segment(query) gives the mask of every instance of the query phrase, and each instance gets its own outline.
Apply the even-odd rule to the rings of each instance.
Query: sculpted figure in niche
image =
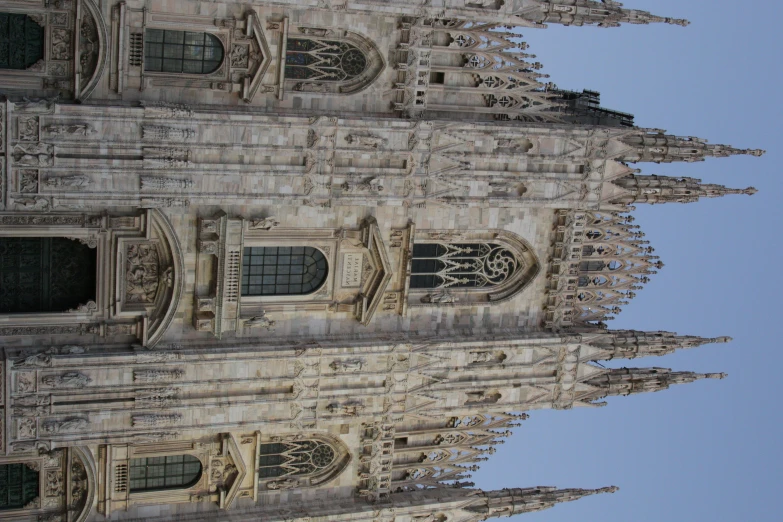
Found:
[[[267,484],[267,489],[278,490],[287,490],[295,488],[299,486],[299,481],[295,479],[290,478],[271,482]]]
[[[387,143],[387,139],[371,135],[348,134],[345,139],[346,141],[359,147],[374,149],[378,149]]]
[[[476,391],[472,392],[466,392],[467,399],[465,404],[496,404],[500,399],[502,395],[498,392],[494,391],[490,392],[484,391]]]
[[[74,175],[55,177],[50,177],[45,180],[45,184],[50,187],[62,187],[79,188],[89,186],[92,182],[90,178],[85,175],[78,174]]]
[[[472,360],[471,362],[477,364],[485,363],[489,364],[494,363],[501,363],[507,359],[506,354],[502,351],[495,352],[487,351],[481,351],[477,352],[471,352]]]
[[[277,321],[272,320],[267,316],[265,311],[260,315],[253,317],[245,322],[245,327],[250,328],[254,328],[259,327],[263,328],[267,330],[274,330]]]
[[[15,162],[19,165],[42,166],[51,166],[53,163],[53,158],[54,146],[43,143],[30,145],[17,145],[14,150],[13,155]]]
[[[250,229],[259,230],[269,230],[280,225],[280,221],[271,216],[266,218],[258,219],[251,220],[249,227]]]
[[[44,99],[32,100],[26,97],[23,98],[24,102],[17,102],[13,104],[16,112],[39,113],[46,113],[50,111],[54,102],[60,97],[58,96],[50,99]]]
[[[84,387],[93,380],[90,377],[78,372],[67,372],[59,375],[47,375],[42,378],[42,383],[47,386],[55,388],[69,388]]]
[[[52,124],[54,125],[49,125],[44,129],[50,134],[56,136],[65,134],[86,136],[92,134],[96,134],[97,132],[90,124],[72,124],[68,125],[62,124]]]
[[[421,302],[423,303],[442,304],[455,303],[459,301],[459,297],[456,296],[444,290],[444,291],[437,292],[425,295],[421,298]]]
[[[352,360],[336,360],[332,362],[329,366],[336,372],[341,373],[353,373],[360,372],[363,367],[363,361],[358,359],[354,359]]]

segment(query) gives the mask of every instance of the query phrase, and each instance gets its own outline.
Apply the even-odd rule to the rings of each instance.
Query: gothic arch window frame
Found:
[[[203,30],[190,30],[183,28],[148,26],[143,29],[144,49],[142,63],[142,70],[145,75],[161,75],[180,78],[196,78],[201,79],[220,75],[225,66],[228,54],[226,42],[220,37],[220,33]],[[181,64],[182,71],[164,71],[164,62],[167,58]],[[201,50],[201,58],[186,59],[186,47],[197,48]],[[186,62],[201,63],[202,72],[184,72]],[[217,49],[221,51],[218,60],[206,60],[205,54],[207,49]],[[160,56],[149,56],[148,53],[155,49],[152,45],[160,45]],[[201,35],[201,44],[187,39],[194,35]],[[154,69],[148,69],[152,64],[151,60],[160,60],[159,66]],[[215,63],[214,68],[204,71],[205,63]],[[176,36],[181,36],[181,42],[167,41]],[[150,37],[157,36],[156,32],[160,32],[160,40],[152,41]],[[178,54],[173,51],[180,51]]]
[[[512,299],[525,290],[537,277],[541,271],[542,265],[529,242],[514,233],[501,230],[490,230],[471,232],[427,229],[429,230],[416,230],[411,248],[418,244],[473,244],[480,243],[495,244],[511,252],[521,267],[505,280],[496,286],[470,287],[410,288],[410,277],[407,281],[408,289],[408,302],[410,306],[471,306],[482,303],[489,304],[501,303]],[[411,249],[407,273],[411,273],[413,254]]]
[[[19,213],[0,215],[0,237],[61,237],[81,242],[96,250],[96,279],[95,300],[66,313],[58,312],[46,312],[30,314],[1,314],[3,324],[0,328],[0,336],[45,336],[48,340],[53,335],[85,336],[90,335],[111,335],[134,336],[146,346],[152,347],[160,340],[173,319],[184,289],[184,260],[177,236],[167,218],[157,210],[150,209],[139,214],[128,216],[113,216],[67,213]],[[128,263],[128,245],[144,243],[157,245],[162,269],[156,272],[154,277],[159,289],[150,303],[128,302],[125,298],[131,272],[141,273],[136,265],[150,273],[157,269],[140,263]]]
[[[259,441],[256,458],[257,459],[256,476],[263,467],[263,456],[279,455],[275,453],[262,453],[265,445],[293,445],[309,442],[315,442],[329,446],[334,454],[333,460],[326,466],[314,473],[297,475],[293,473],[275,476],[263,477],[258,476],[259,490],[275,490],[274,482],[290,479],[298,481],[296,488],[310,488],[320,486],[329,482],[339,476],[348,468],[352,458],[350,450],[339,438],[324,434],[309,434],[267,438]]]
[[[146,77],[159,78],[164,77],[175,81],[182,80],[225,79],[228,70],[227,63],[229,59],[230,48],[229,37],[225,32],[220,30],[213,25],[200,27],[180,26],[173,26],[161,23],[161,24],[152,23],[142,28],[143,40],[143,53],[141,69],[141,74]],[[186,45],[184,39],[187,33],[201,33],[204,37],[203,43],[209,37],[219,42],[222,48],[222,55],[216,68],[204,73],[164,71],[160,70],[148,70],[149,60],[154,58],[148,57],[149,46],[148,31],[162,31],[165,39],[165,33],[182,33],[183,39],[182,47],[183,53],[180,61],[184,62],[184,49]],[[165,41],[151,43],[161,43],[161,52],[165,55]],[[215,47],[210,44],[210,48]]]
[[[244,244],[242,254],[242,265],[240,277],[240,294],[242,301],[252,301],[259,298],[263,301],[272,300],[287,300],[298,298],[309,300],[318,295],[322,295],[328,287],[334,267],[330,260],[330,248],[321,245],[311,244],[300,241],[280,241],[278,245],[271,242],[261,244]],[[287,265],[293,268],[301,265],[293,259],[286,260],[295,256],[311,257],[316,264],[315,269],[318,270],[317,264],[322,259],[325,263],[325,272],[321,281],[316,286],[306,293],[299,291],[295,293],[244,293],[244,287],[289,285],[291,284],[280,281],[279,277],[298,274],[281,274],[279,270]],[[250,263],[248,263],[248,250],[255,249],[271,249],[274,248],[292,249],[286,252],[271,254],[268,250],[263,253],[250,252]],[[261,264],[256,261],[257,257],[262,255],[266,258],[274,255],[274,264]],[[275,274],[254,273],[260,266],[272,268]],[[306,251],[300,252],[293,249],[311,249],[315,251],[312,255]],[[275,277],[266,286],[264,279]],[[303,259],[303,268],[307,269],[308,261]],[[246,272],[249,267],[252,271],[250,273]],[[256,277],[261,281],[252,281]]]
[[[368,63],[362,73],[357,76],[344,81],[325,81],[302,79],[294,79],[285,77],[285,72],[287,51],[285,48],[281,59],[281,75],[284,80],[285,90],[299,94],[308,94],[321,95],[325,94],[344,95],[358,94],[371,86],[386,68],[386,62],[375,43],[359,33],[333,28],[305,27],[298,27],[298,32],[292,28],[289,32],[284,43],[286,47],[289,39],[344,42],[351,45],[363,53]]]

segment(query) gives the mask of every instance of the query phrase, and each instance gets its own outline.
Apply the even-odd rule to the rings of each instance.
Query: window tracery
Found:
[[[454,287],[455,288],[496,286],[506,282],[523,264],[507,247],[494,243],[418,243],[414,245],[410,288],[425,288],[429,289]]]
[[[285,78],[299,80],[315,80],[323,82],[340,82],[356,78],[363,74],[368,66],[368,59],[362,51],[349,42],[296,37],[287,39]]]
[[[328,274],[328,263],[323,253],[317,248],[301,246],[299,247],[245,247],[242,260],[241,296],[304,295],[317,291],[324,283]]]
[[[202,471],[201,461],[194,456],[186,454],[182,455],[173,455],[158,457],[135,458],[130,460],[130,491],[134,493],[149,491],[154,491],[174,489],[186,489],[195,485],[201,477]]]
[[[22,463],[0,465],[0,511],[4,510],[19,509],[23,508],[39,496],[39,472]]]
[[[224,56],[224,50],[222,42],[214,35],[204,32],[176,31],[150,28],[145,30],[145,38],[144,49],[145,55],[144,70],[148,72],[160,72],[182,74],[210,74],[218,70],[223,62]]]
[[[0,69],[26,70],[44,57],[44,28],[36,22],[29,16],[22,14],[0,13]]]
[[[329,479],[342,471],[348,463],[349,456],[345,450],[337,445],[318,439],[302,439],[297,436],[286,439],[279,439],[275,442],[264,443],[259,446],[258,467],[258,472],[260,480],[269,480],[278,483],[280,479],[296,477],[298,485],[314,485]]]

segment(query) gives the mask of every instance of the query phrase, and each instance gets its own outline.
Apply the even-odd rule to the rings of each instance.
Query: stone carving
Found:
[[[153,303],[157,294],[161,270],[157,247],[150,243],[136,243],[127,245],[126,252],[125,303]]]
[[[501,363],[507,358],[506,354],[502,351],[495,352],[489,351],[478,351],[474,352],[470,352],[471,359],[471,363],[477,364],[488,363]]]
[[[38,191],[38,170],[19,170],[19,191],[26,193],[34,193]]]
[[[23,226],[46,226],[69,225],[75,225],[79,226],[84,224],[84,216],[65,215],[63,216],[39,215],[31,216],[7,215],[5,216],[0,216],[0,225]]]
[[[338,403],[332,403],[326,406],[326,410],[331,414],[335,415],[340,414],[347,416],[353,417],[357,416],[363,412],[365,408],[360,402],[348,402],[341,405]]]
[[[267,483],[267,488],[274,490],[286,490],[293,489],[299,486],[299,481],[295,479],[291,478],[286,478],[288,479],[278,480]]]
[[[179,168],[185,168],[193,166],[190,160],[191,149],[169,148],[160,148],[146,147],[143,149],[144,161],[144,168],[158,169]]]
[[[350,360],[336,360],[330,363],[329,367],[337,373],[354,373],[359,372],[363,369],[364,364],[363,360],[359,359],[352,359]]]
[[[59,63],[55,62],[50,64],[49,69],[49,76],[62,77],[67,76],[67,67],[65,63]]]
[[[36,420],[33,418],[24,418],[19,420],[17,425],[18,429],[17,433],[19,439],[35,439],[37,436],[37,429]]]
[[[328,36],[335,36],[335,32],[333,30],[321,28],[307,27],[300,26],[298,29],[299,33],[304,35],[311,36],[321,37]]]
[[[14,204],[20,209],[40,211],[48,211],[51,205],[50,200],[44,197],[27,197],[14,200]]]
[[[67,313],[93,313],[97,311],[98,307],[96,302],[91,300],[84,304],[79,304],[76,308],[67,310]],[[92,237],[90,238],[70,238],[78,241],[86,245],[91,248],[97,248],[97,238]]]
[[[46,99],[45,98],[34,100],[24,97],[22,102],[17,102],[13,104],[15,112],[34,113],[38,114],[51,112],[55,102],[59,98],[57,97]]]
[[[51,48],[51,57],[55,60],[68,60],[71,58],[72,50],[72,38],[70,30],[59,28],[53,28],[51,31],[51,39],[52,43]]]
[[[143,382],[147,383],[177,380],[181,379],[184,375],[184,371],[180,369],[162,370],[164,369],[134,369],[133,376],[135,382]]]
[[[444,291],[435,292],[428,294],[424,296],[420,299],[422,303],[441,304],[446,304],[455,303],[459,301],[459,297],[454,295],[449,292],[444,290]]]
[[[55,375],[47,375],[41,378],[41,384],[54,388],[81,388],[93,381],[90,377],[79,372],[74,371]]]
[[[51,355],[47,353],[36,353],[38,354],[29,355],[15,361],[14,362],[14,368],[38,368],[51,367],[52,363]]]
[[[76,175],[58,176],[56,177],[52,176],[48,177],[44,182],[48,187],[55,188],[81,188],[89,186],[92,182],[91,177],[81,174],[74,174]]]
[[[368,134],[364,135],[356,134],[350,134],[346,136],[345,140],[349,143],[360,148],[375,149],[380,149],[387,143],[387,139]]]
[[[17,391],[21,393],[29,393],[35,391],[35,377],[33,373],[17,373],[16,386]]]
[[[245,45],[234,44],[229,55],[231,67],[238,68],[247,68],[249,63],[249,47]]]
[[[84,123],[77,123],[75,124],[54,124],[44,127],[45,132],[53,136],[67,135],[82,136],[87,136],[98,132],[92,125]]]
[[[132,423],[133,427],[154,427],[175,424],[181,421],[183,415],[179,414],[141,414],[141,415],[132,415]]]
[[[502,396],[500,392],[494,391],[488,392],[484,390],[477,391],[467,392],[466,393],[467,398],[464,405],[477,404],[494,404],[498,402]]]
[[[246,328],[255,328],[260,327],[270,331],[275,329],[276,322],[272,320],[267,316],[265,311],[262,311],[261,315],[255,316],[247,320],[246,320],[244,324]]]
[[[178,390],[174,388],[159,388],[140,391],[136,395],[134,403],[136,407],[143,408],[165,408],[179,405],[181,402],[178,396]]]
[[[44,492],[45,490],[45,496],[50,497],[57,497],[63,494],[63,474],[61,470],[50,470],[46,472],[45,485]]]
[[[382,192],[384,188],[381,181],[374,177],[370,177],[358,182],[350,181],[346,181],[339,186],[346,192],[365,193],[373,193],[378,194]]]
[[[249,229],[258,230],[269,230],[280,225],[280,221],[275,218],[270,216],[266,218],[256,219],[251,220],[248,226]]]
[[[193,111],[189,106],[181,104],[176,104],[164,102],[151,102],[141,101],[140,104],[144,109],[144,113],[146,117],[155,118],[189,118],[193,117]]]
[[[195,129],[186,129],[154,125],[144,125],[142,128],[143,139],[148,140],[188,141],[195,137]]]
[[[64,419],[51,419],[43,421],[41,428],[43,433],[48,434],[68,433],[71,432],[82,431],[87,428],[89,422],[85,419],[80,417],[69,417]]]
[[[180,179],[165,177],[141,176],[141,190],[163,190],[167,189],[170,190],[187,189],[193,187],[193,181],[188,179]]]
[[[142,198],[140,202],[140,208],[164,208],[168,207],[175,208],[185,208],[190,206],[190,202],[188,199],[178,198],[168,198],[151,197],[147,198]]]
[[[27,141],[38,141],[39,137],[39,116],[20,116],[17,121],[18,136],[20,140]]]
[[[292,90],[297,92],[320,93],[325,93],[329,92],[329,88],[327,84],[320,82],[298,82],[293,86]]]
[[[13,408],[13,415],[17,417],[38,417],[48,415],[50,411],[49,405],[36,405],[34,406],[18,406]]]
[[[22,145],[23,144],[16,145],[12,154],[13,159],[18,165],[41,166],[49,166],[53,165],[54,148],[52,145],[41,143],[36,144]]]
[[[178,439],[180,435],[179,432],[161,432],[157,432],[134,435],[133,440],[139,443],[156,442],[172,440]]]
[[[179,359],[179,354],[172,352],[144,351],[136,352],[136,362],[140,364],[164,362],[171,361]]]

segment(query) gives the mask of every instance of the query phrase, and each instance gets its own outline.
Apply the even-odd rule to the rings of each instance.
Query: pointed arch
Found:
[[[355,32],[331,29],[308,27],[298,27],[296,31],[291,31],[286,41],[283,68],[287,89],[300,92],[346,95],[361,92],[376,80],[385,67],[385,61],[374,42]]]
[[[349,450],[342,442],[332,437],[319,434],[307,436],[274,437],[270,440],[259,445],[257,471],[260,480],[269,490],[314,487],[328,482],[339,475],[344,471],[351,459]]]
[[[540,272],[541,264],[528,242],[515,234],[504,231],[462,232],[439,230],[422,230],[416,232],[410,260],[409,301],[411,305],[462,305],[469,306],[479,303],[498,303],[512,298],[525,289]]]

